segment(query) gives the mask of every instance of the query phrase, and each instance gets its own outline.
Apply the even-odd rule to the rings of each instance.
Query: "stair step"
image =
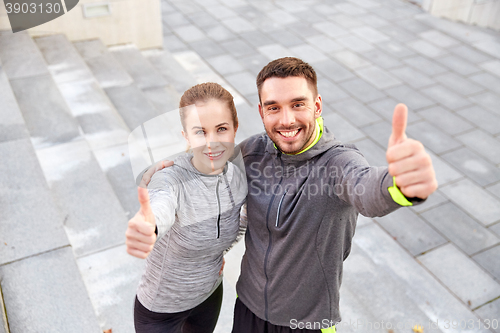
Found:
[[[194,52],[189,51],[171,54],[165,50],[150,50],[142,52],[146,58],[161,72],[163,76],[170,80],[181,94],[187,89],[196,83],[211,82],[219,83],[233,95],[234,101],[238,111],[239,123],[239,128],[237,134],[236,141],[240,142],[254,134],[258,134],[264,131],[258,111],[255,107],[251,107],[243,97],[219,75],[211,69],[199,55]],[[179,78],[188,78],[188,81],[180,81]]]
[[[107,88],[104,90],[127,125],[132,131],[143,123],[161,114],[161,112],[157,110],[152,106],[138,87],[133,84],[132,85]]]
[[[441,331],[437,329],[432,330],[428,328],[429,321],[438,318],[458,318],[465,321],[478,320],[471,310],[437,280],[391,237],[376,224],[371,223],[356,230],[356,236],[353,240],[352,252],[344,264],[344,275],[341,290],[341,309],[352,316],[343,314],[343,322],[356,322],[357,318],[363,317],[367,320],[375,318],[377,322],[403,323],[411,318],[414,324],[426,325],[425,331]],[[358,308],[359,304],[364,304],[369,306]],[[478,333],[486,330],[477,330]]]
[[[65,35],[60,34],[37,38],[34,40],[48,65],[49,71],[57,84],[66,82],[92,80],[93,76],[80,55],[68,40]]]
[[[125,245],[123,245],[80,258],[77,261],[83,279],[87,287],[89,295],[99,320],[100,325],[102,330],[112,329],[113,332],[124,333],[134,333],[133,310],[133,306],[136,292],[140,278],[144,270],[145,261],[131,256],[126,251]]]
[[[76,119],[93,151],[114,145],[126,143],[130,130],[105,93],[94,79],[89,81],[70,82],[59,84],[59,88],[72,114]]]
[[[104,174],[96,160],[88,144],[84,139],[39,150],[37,155],[54,198],[58,204],[61,211],[66,217],[64,226],[74,252],[77,257],[98,251],[124,243],[124,236],[127,226],[127,220],[123,210]]]
[[[63,35],[54,35],[35,39],[48,65],[50,71],[71,113],[75,117],[92,149],[94,150],[127,142],[129,129],[93,76],[87,65],[71,42]]]
[[[128,73],[133,79],[136,86],[141,89],[145,89],[155,87],[159,87],[167,85],[167,83],[154,67],[148,62],[137,48],[133,45],[126,45],[124,46],[120,46],[110,47],[109,50],[113,56],[118,62]]]
[[[178,63],[176,59],[166,50],[156,50],[151,50],[143,51],[142,53],[145,57],[156,69],[170,85],[174,87],[181,96],[189,88],[197,84],[196,79]]]
[[[92,40],[88,41],[74,42],[73,44],[82,57],[85,61],[102,88],[106,88],[118,86],[123,86],[131,84],[133,80],[123,67],[120,65],[100,40]]]
[[[5,162],[0,164],[1,189],[2,197],[0,201],[0,209],[3,213],[0,222],[0,265],[61,247],[69,244],[63,225],[64,216],[62,216],[53,200],[42,171],[39,165],[36,154],[29,139],[18,140],[0,143],[0,155]]]
[[[7,78],[0,61],[0,117],[1,121],[0,126],[0,142],[1,142],[25,138],[29,138],[29,134],[20,110]]]
[[[212,82],[218,83],[230,92],[233,96],[235,105],[246,104],[246,100],[230,85],[227,82],[227,81],[214,71],[211,68],[196,52],[190,51],[186,51],[172,54],[172,55],[177,62],[194,77],[197,83]]]
[[[16,97],[31,137],[35,149],[37,149],[57,144],[71,141],[81,137],[80,130],[76,121],[72,116],[62,96],[50,74],[12,80],[10,83]]]
[[[140,208],[137,196],[137,186],[135,182],[129,157],[129,149],[128,144],[123,144],[98,150],[94,152],[96,158],[101,168],[105,174],[124,210],[128,219],[132,218],[139,209]]]
[[[40,52],[31,38],[26,32],[22,32],[14,33],[6,31],[0,31],[0,57],[5,71],[10,80],[15,79],[35,76],[39,75],[48,74],[47,66],[42,57]]]
[[[13,332],[33,333],[38,332],[61,332],[102,333],[77,265],[70,246],[65,247],[20,260],[0,267],[0,277],[10,329]],[[37,241],[32,240],[33,244],[39,242],[46,238],[52,238],[48,235],[44,236],[40,235]],[[23,235],[33,227],[30,223],[29,228],[25,226]],[[46,227],[43,223],[39,224]]]
[[[178,109],[179,108],[180,94],[172,87],[168,85],[168,86],[150,88],[142,91],[147,100],[152,104],[159,113],[163,113]]]

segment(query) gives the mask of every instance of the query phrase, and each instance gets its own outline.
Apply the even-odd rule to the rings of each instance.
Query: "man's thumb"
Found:
[[[150,224],[155,224],[155,219],[150,204],[150,200],[148,191],[146,188],[138,187],[138,198],[140,205],[140,210],[141,212],[144,216],[146,221],[152,223]]]
[[[400,103],[395,107],[393,115],[392,126],[392,133],[389,142],[389,147],[402,142],[407,138],[405,133],[406,129],[408,113],[408,110],[405,104]]]

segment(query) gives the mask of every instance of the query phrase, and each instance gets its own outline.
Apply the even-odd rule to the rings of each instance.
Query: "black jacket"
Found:
[[[339,290],[342,278],[343,262],[349,254],[355,229],[358,212],[366,216],[383,216],[400,207],[389,195],[387,188],[392,185],[392,177],[388,174],[387,167],[370,167],[360,152],[352,145],[343,145],[325,128],[322,138],[310,149],[298,155],[283,155],[265,133],[251,137],[241,144],[248,182],[247,210],[248,214],[248,225],[245,239],[246,251],[242,261],[240,277],[237,284],[237,293],[242,302],[258,317],[275,325],[290,326],[292,321],[305,322],[340,321],[339,304]]]

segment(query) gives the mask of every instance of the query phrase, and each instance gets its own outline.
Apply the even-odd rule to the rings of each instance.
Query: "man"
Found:
[[[434,170],[429,156],[420,142],[407,138],[405,134],[407,108],[401,104],[394,109],[393,127],[386,155],[389,167],[370,167],[359,151],[352,145],[342,144],[322,125],[322,99],[317,90],[317,79],[313,68],[299,59],[287,57],[272,61],[262,69],[257,78],[257,86],[260,100],[259,109],[266,133],[251,137],[240,144],[246,168],[249,192],[247,198],[248,225],[245,237],[246,252],[242,260],[241,274],[237,284],[237,299],[234,312],[233,333],[278,332],[335,332],[335,324],[340,321],[339,296],[343,263],[350,251],[358,213],[371,217],[385,215],[402,206],[408,206],[426,199],[437,187]]]

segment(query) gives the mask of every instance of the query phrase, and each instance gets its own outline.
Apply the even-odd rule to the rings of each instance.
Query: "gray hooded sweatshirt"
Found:
[[[191,163],[192,155],[186,154],[175,159],[173,166],[155,173],[148,186],[152,210],[155,216],[158,232],[157,240],[152,251],[146,261],[146,268],[138,287],[137,296],[142,305],[151,311],[161,313],[172,313],[184,311],[195,307],[208,298],[221,282],[223,277],[219,275],[224,253],[236,241],[238,235],[243,235],[246,225],[245,217],[240,224],[240,212],[247,193],[247,186],[241,154],[227,164],[223,172],[218,175],[205,175],[196,170]]]
[[[286,155],[281,153],[265,133],[251,137],[240,144],[245,164],[248,183],[247,209],[248,213],[248,225],[245,237],[246,251],[242,261],[240,277],[237,284],[237,292],[241,301],[258,317],[275,325],[291,326],[291,321],[310,323],[327,321],[335,324],[341,320],[339,310],[339,290],[342,278],[343,261],[349,256],[358,213],[370,217],[386,215],[400,207],[391,197],[387,188],[394,185],[386,167],[371,167],[359,151],[352,145],[341,144],[326,127],[320,140],[308,150],[298,155]]]

